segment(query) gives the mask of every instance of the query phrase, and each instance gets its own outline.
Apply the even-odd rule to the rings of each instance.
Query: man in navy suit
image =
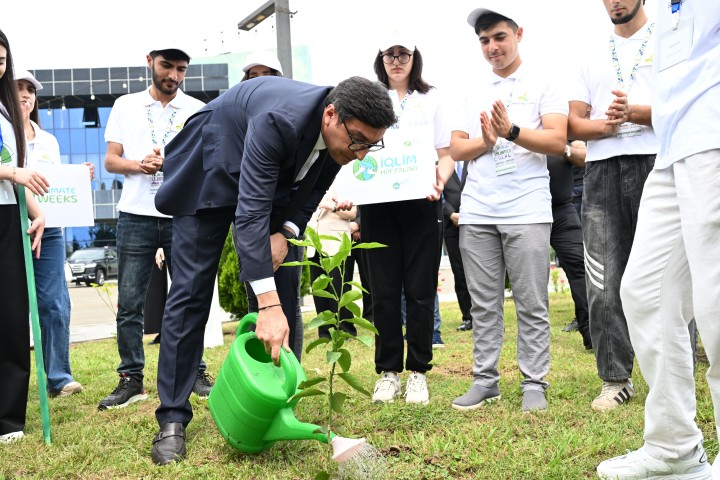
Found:
[[[240,280],[248,282],[258,301],[257,335],[277,365],[280,347],[289,351],[294,339],[295,318],[298,275],[293,268],[278,268],[283,262],[297,260],[297,249],[288,249],[287,239],[300,235],[341,166],[381,148],[384,131],[397,121],[386,89],[381,85],[359,77],[348,78],[336,87],[320,87],[279,77],[262,77],[240,83],[198,111],[165,149],[164,182],[156,195],[155,204],[159,211],[173,216],[173,280],[164,313],[158,369],[158,392],[161,403],[155,413],[161,429],[153,440],[152,457],[154,462],[161,465],[180,460],[185,456],[185,428],[193,416],[189,398],[203,347],[204,328],[207,321],[220,254],[230,225],[234,224],[237,254],[242,268]],[[350,204],[340,204],[338,208],[351,208]]]

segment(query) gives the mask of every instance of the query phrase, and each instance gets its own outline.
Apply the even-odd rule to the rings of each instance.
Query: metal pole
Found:
[[[276,29],[278,57],[283,69],[283,76],[287,78],[293,78],[292,61],[292,54],[290,24],[290,19],[289,0],[275,0]]]

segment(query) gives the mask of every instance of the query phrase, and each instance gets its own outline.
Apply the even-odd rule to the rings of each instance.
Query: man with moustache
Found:
[[[99,410],[122,408],[148,397],[143,386],[143,371],[145,362],[143,346],[144,303],[157,248],[163,248],[170,269],[172,218],[155,209],[154,197],[163,180],[162,168],[165,145],[179,132],[188,118],[205,104],[185,94],[179,88],[184,79],[190,60],[189,54],[173,45],[172,47],[152,50],[146,57],[152,80],[148,90],[118,97],[111,111],[105,133],[107,145],[105,167],[108,172],[125,175],[125,183],[117,209],[119,214],[117,226],[118,283],[117,340],[120,363],[117,371],[120,376],[118,387],[97,405]],[[202,396],[208,396],[211,385],[205,371],[205,364],[201,360],[194,390]]]
[[[568,138],[586,141],[587,147],[582,208],[588,300],[590,319],[590,332],[599,377],[604,381],[600,393],[590,406],[597,411],[611,410],[627,402],[635,393],[631,378],[634,354],[620,297],[620,283],[634,238],[640,201],[645,181],[654,164],[658,146],[651,122],[651,91],[654,39],[654,24],[649,21],[644,9],[644,0],[602,0],[614,26],[614,32],[608,37],[599,38],[595,46],[587,49],[586,61],[570,84],[570,110],[568,122]]]
[[[164,182],[154,201],[160,211],[173,215],[173,239],[175,268],[164,316],[158,370],[158,392],[161,403],[155,412],[160,428],[153,441],[152,460],[161,465],[182,460],[186,455],[185,430],[193,415],[189,399],[193,381],[193,369],[201,357],[204,327],[207,321],[219,259],[229,227],[233,226],[236,251],[242,268],[240,280],[248,283],[257,300],[258,310],[256,334],[277,365],[281,347],[287,351],[301,331],[295,331],[298,276],[296,269],[280,267],[281,263],[301,260],[299,248],[289,248],[289,240],[302,234],[311,216],[342,166],[384,147],[382,140],[386,129],[397,121],[385,86],[360,77],[352,77],[341,82],[334,88],[307,84],[280,77],[265,76],[240,83],[198,111],[168,147]],[[348,210],[353,205],[342,202],[336,208]]]

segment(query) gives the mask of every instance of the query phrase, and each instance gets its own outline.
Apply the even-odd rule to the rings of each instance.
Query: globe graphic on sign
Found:
[[[376,174],[378,170],[377,162],[372,156],[367,156],[361,160],[356,161],[353,167],[353,174],[355,178],[361,181],[367,181],[372,179]]]

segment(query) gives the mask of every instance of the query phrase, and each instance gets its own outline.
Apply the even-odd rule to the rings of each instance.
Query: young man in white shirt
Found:
[[[144,302],[157,249],[162,248],[170,268],[171,250],[172,218],[162,214],[155,208],[154,197],[163,180],[164,147],[181,129],[188,118],[205,104],[185,94],[179,89],[188,68],[190,57],[185,51],[173,47],[153,50],[147,56],[147,65],[151,72],[152,83],[147,90],[119,97],[112,108],[105,134],[107,145],[105,168],[112,173],[124,174],[125,180],[120,201],[118,203],[117,246],[119,263],[117,329],[118,352],[121,360],[117,370],[120,376],[119,384],[111,394],[100,402],[98,409],[121,408],[148,397],[143,387],[144,352],[143,348]],[[208,396],[211,384],[205,372],[205,364],[201,360],[196,392],[202,396]]]
[[[720,52],[720,2],[673,0],[669,2],[657,2],[657,38],[654,56],[655,68],[652,119],[659,142],[657,159],[644,187],[635,238],[620,290],[632,343],[649,390],[645,405],[644,445],[637,450],[601,463],[596,470],[601,478],[618,480],[652,478],[707,480],[720,477],[720,461],[716,458],[711,469],[703,445],[703,434],[695,422],[696,408],[694,373],[687,325],[695,318],[710,364],[706,375],[714,406],[716,432],[720,423],[720,377],[719,368],[720,342],[720,268],[717,260],[720,256],[720,196],[717,189],[720,184]]]
[[[452,129],[451,155],[455,161],[466,161],[468,171],[460,211],[460,247],[472,303],[474,350],[473,385],[466,394],[454,400],[452,406],[459,411],[471,410],[500,398],[498,365],[504,330],[504,278],[507,270],[518,310],[518,363],[522,376],[522,411],[543,410],[548,408],[544,393],[548,384],[545,380],[550,364],[550,327],[548,317],[549,242],[552,218],[546,154],[562,155],[565,149],[568,104],[550,79],[523,63],[518,49],[523,33],[508,2],[496,9],[478,8],[469,15],[468,22],[478,35],[483,54],[492,67],[491,77],[474,91],[478,98],[467,103],[467,111]]]
[[[635,394],[631,378],[634,357],[619,292],[621,279],[633,241],[637,220],[637,214],[644,183],[653,166],[658,147],[650,116],[654,35],[654,25],[648,19],[643,6],[644,0],[602,0],[615,27],[609,38],[601,38],[588,51],[587,60],[570,86],[570,107],[568,137],[588,142],[584,180],[582,220],[584,236],[588,299],[590,316],[590,332],[599,376],[603,382],[601,392],[590,404],[595,411],[603,411],[613,409],[629,400]]]

